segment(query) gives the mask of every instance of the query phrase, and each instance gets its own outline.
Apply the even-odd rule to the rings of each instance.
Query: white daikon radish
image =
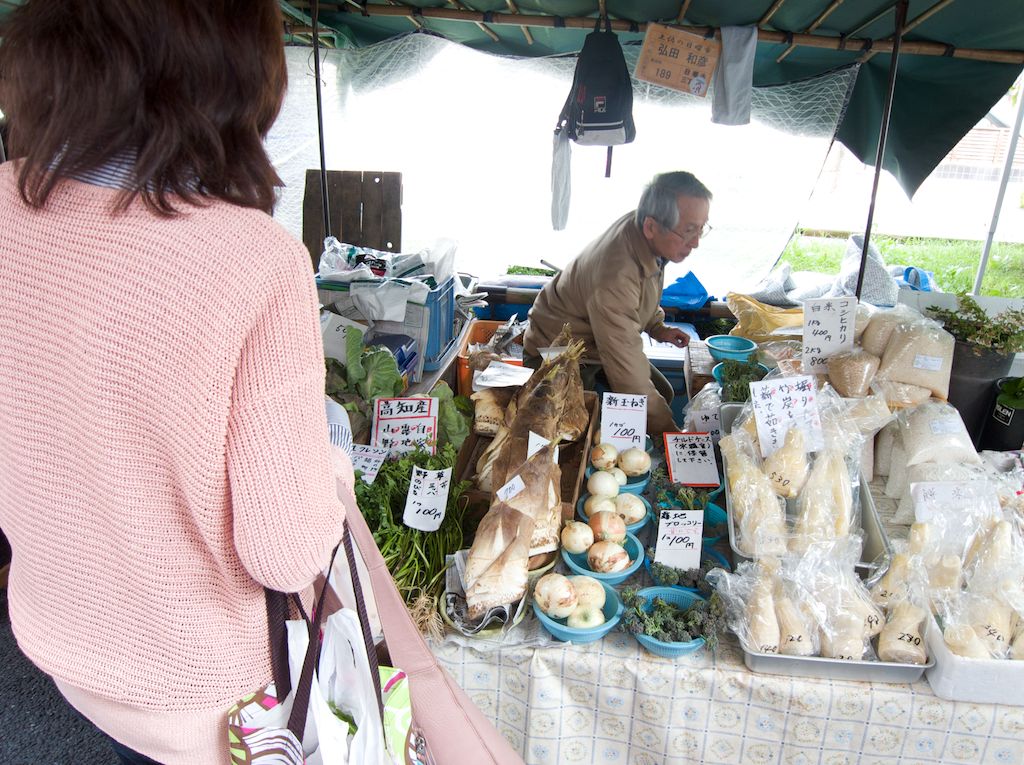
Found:
[[[880,634],[878,644],[878,653],[880,660],[888,662],[914,664],[924,664],[927,660],[924,641],[921,635],[921,626],[927,615],[924,610],[905,600],[897,603],[893,606],[890,618]]]

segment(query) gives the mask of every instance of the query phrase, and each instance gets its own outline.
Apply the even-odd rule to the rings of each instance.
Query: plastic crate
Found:
[[[468,349],[470,345],[483,343],[487,342],[504,322],[473,319],[464,340],[457,357],[457,378],[458,394],[468,396],[472,394],[472,372],[469,367],[468,358]],[[523,360],[503,356],[502,360],[506,363],[522,367]]]
[[[456,303],[455,294],[455,277],[452,276],[428,294],[426,305],[428,310],[429,331],[424,357],[424,370],[435,371],[440,367],[443,358],[455,342],[456,336],[454,328]]]

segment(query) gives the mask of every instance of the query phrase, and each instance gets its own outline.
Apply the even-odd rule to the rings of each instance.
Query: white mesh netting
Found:
[[[751,125],[727,127],[710,123],[711,102],[635,80],[636,142],[615,148],[611,179],[604,178],[605,149],[573,146],[571,207],[566,230],[552,232],[550,220],[551,133],[571,83],[575,57],[520,59],[487,55],[427,34],[414,34],[362,49],[322,52],[326,159],[330,169],[396,171],[403,173],[403,251],[415,250],[443,236],[458,240],[457,268],[485,277],[503,273],[508,264],[537,265],[543,259],[562,266],[619,215],[634,208],[644,184],[657,172],[685,169],[695,173],[715,194],[711,215],[714,232],[684,264],[669,267],[668,282],[692,269],[713,295],[751,287],[768,271],[788,240],[811,191],[856,78],[854,67],[795,83],[754,89]],[[290,89],[280,117],[268,138],[268,148],[286,185],[275,216],[300,237],[304,169],[319,167],[311,49],[289,48]],[[625,46],[627,64],[633,71],[639,47]]]

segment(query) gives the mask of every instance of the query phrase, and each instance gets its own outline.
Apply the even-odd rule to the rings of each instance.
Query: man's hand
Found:
[[[690,337],[686,332],[674,327],[663,326],[649,333],[653,340],[669,343],[679,348],[684,348],[689,344]]]

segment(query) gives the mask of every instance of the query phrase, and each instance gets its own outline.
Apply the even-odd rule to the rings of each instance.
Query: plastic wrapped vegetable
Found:
[[[776,613],[774,595],[778,585],[778,561],[766,557],[757,563],[754,583],[747,602],[747,627],[749,635],[749,643],[758,653],[780,653],[781,630]]]
[[[830,449],[818,454],[806,484],[797,501],[797,514],[793,536],[790,542],[790,549],[797,552],[805,551],[811,542],[846,537],[850,532],[854,514],[853,491],[849,473],[843,453]]]
[[[878,645],[878,655],[882,661],[920,665],[926,663],[927,655],[922,634],[922,626],[928,615],[924,609],[908,600],[903,600],[896,603],[892,608],[889,619],[879,636]]]
[[[811,466],[807,457],[805,440],[802,430],[792,426],[787,432],[782,446],[766,458],[763,469],[770,481],[774,491],[778,496],[786,498],[796,498],[807,481]]]
[[[738,547],[751,556],[768,555],[779,555],[785,552],[785,541],[786,533],[784,504],[775,494],[770,482],[761,469],[752,453],[751,441],[740,431],[735,431],[720,441],[729,484],[732,507],[739,534]]]

